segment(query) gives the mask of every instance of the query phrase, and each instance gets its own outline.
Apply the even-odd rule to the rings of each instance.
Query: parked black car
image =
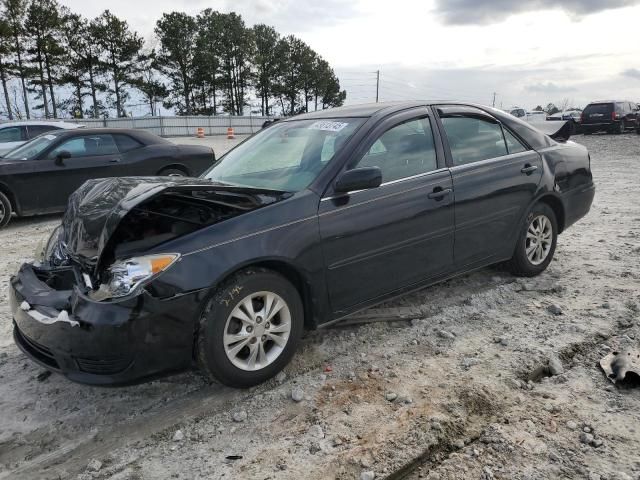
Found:
[[[637,103],[627,101],[597,101],[589,104],[583,111],[581,117],[581,125],[584,134],[590,134],[602,131],[621,134],[630,129],[637,129],[640,124],[640,110]]]
[[[554,255],[557,236],[589,211],[594,194],[588,151],[577,143],[556,141],[524,122],[496,109],[466,104],[429,104],[414,102],[345,107],[300,116],[275,123],[231,150],[199,179],[123,178],[87,181],[72,197],[61,225],[51,236],[39,261],[24,264],[9,283],[16,344],[35,361],[76,381],[97,384],[126,383],[198,363],[213,379],[238,388],[254,385],[275,375],[291,359],[303,331],[335,322],[354,312],[399,295],[477,268],[503,262],[517,275],[532,276],[543,272]]]
[[[19,216],[24,216],[65,211],[69,196],[88,179],[131,175],[192,176],[198,176],[215,162],[213,150],[207,146],[187,145],[176,145],[164,139],[145,131],[126,129],[84,129],[60,130],[43,134],[0,157],[0,228],[10,221],[12,211]]]

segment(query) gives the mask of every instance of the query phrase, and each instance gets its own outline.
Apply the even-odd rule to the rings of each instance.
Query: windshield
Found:
[[[4,158],[19,160],[26,160],[34,158],[50,146],[57,139],[57,134],[50,133],[39,136],[28,142],[10,151],[4,155]]]
[[[334,156],[337,151],[365,120],[361,118],[341,118],[317,120],[298,120],[282,122],[276,122],[225,155],[208,171],[202,176],[214,181],[249,187],[291,192],[297,192],[309,186]]]

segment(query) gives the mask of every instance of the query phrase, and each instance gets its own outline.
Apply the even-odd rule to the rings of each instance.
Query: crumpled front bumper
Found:
[[[39,267],[26,263],[10,281],[9,298],[14,324],[14,339],[19,348],[32,359],[46,368],[60,373],[77,382],[99,385],[112,385],[133,383],[162,373],[184,369],[191,365],[194,334],[206,291],[200,291],[164,299],[155,298],[144,290],[136,296],[119,301],[97,302],[85,296],[77,286],[60,288],[59,273],[70,274],[68,268],[62,269]]]

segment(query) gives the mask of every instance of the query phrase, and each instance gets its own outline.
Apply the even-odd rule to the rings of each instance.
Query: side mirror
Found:
[[[337,179],[334,186],[334,190],[339,193],[344,193],[352,191],[370,189],[379,187],[382,182],[382,173],[379,167],[361,167],[343,172]]]
[[[59,152],[55,158],[55,164],[59,166],[63,166],[64,164],[64,160],[71,158],[71,153],[68,151],[64,150]]]

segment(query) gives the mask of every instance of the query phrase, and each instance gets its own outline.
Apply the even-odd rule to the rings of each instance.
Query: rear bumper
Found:
[[[188,368],[191,364],[195,322],[199,314],[204,292],[191,293],[164,300],[155,298],[145,292],[121,302],[96,302],[86,297],[76,288],[66,291],[54,290],[40,280],[52,271],[42,270],[25,263],[10,282],[9,297],[13,317],[14,339],[18,347],[35,362],[76,382],[98,385],[114,385],[134,383],[167,372]],[[58,316],[63,309],[69,315]]]
[[[596,123],[582,123],[581,125],[583,130],[588,132],[609,131],[618,128],[620,121],[608,121],[610,122]]]
[[[567,228],[583,217],[587,215],[590,210],[595,194],[595,185],[591,183],[587,185],[578,187],[566,193],[562,196],[562,202],[564,207],[565,217],[564,228]]]

